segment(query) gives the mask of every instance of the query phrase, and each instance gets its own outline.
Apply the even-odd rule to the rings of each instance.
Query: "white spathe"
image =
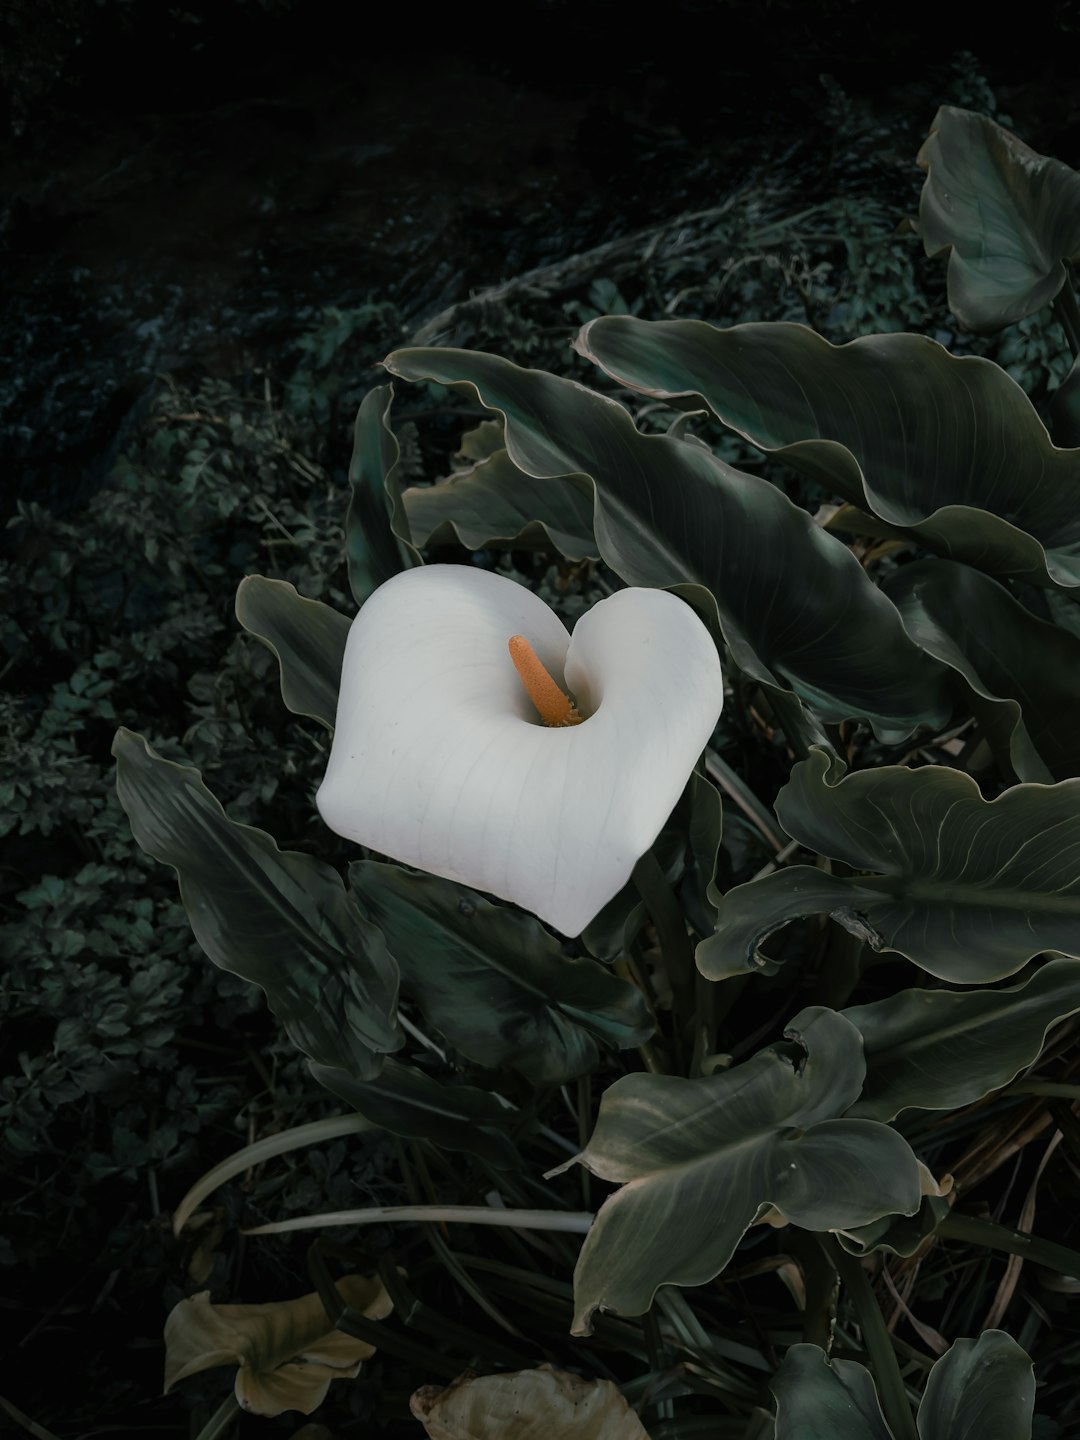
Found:
[[[666,821],[715,726],[723,702],[723,681],[715,644],[690,606],[666,591],[631,587],[603,600],[579,618],[572,635],[539,596],[504,577],[464,566],[434,565],[404,571],[374,591],[353,622],[345,650],[332,750],[316,803],[324,820],[334,832],[408,865],[486,891],[531,911],[566,936],[576,936],[623,885]],[[548,728],[541,724],[508,652],[508,640],[523,634],[556,682],[570,691],[585,719],[571,728]]]

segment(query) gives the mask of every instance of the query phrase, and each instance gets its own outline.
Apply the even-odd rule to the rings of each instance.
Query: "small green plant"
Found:
[[[317,1242],[308,1260],[321,1303],[308,1318],[360,1343],[402,1351],[393,1311],[434,1340],[433,1369],[528,1369],[558,1336],[579,1369],[610,1368],[661,1434],[696,1433],[723,1412],[752,1430],[771,1371],[777,1440],[828,1431],[852,1440],[960,1440],[975,1427],[1003,1440],[1029,1432],[1035,1396],[1031,1356],[996,1325],[1010,1305],[1000,1289],[977,1339],[932,1330],[938,1361],[919,1375],[918,1407],[867,1270],[972,1243],[1074,1274],[1080,1253],[968,1210],[973,1170],[949,1129],[1043,1060],[1049,1030],[1080,1013],[1080,640],[1024,603],[1032,585],[1075,599],[1080,590],[1076,505],[1079,451],[1054,448],[1027,395],[999,365],[890,328],[916,294],[897,241],[867,246],[844,224],[849,276],[873,269],[874,291],[852,279],[844,325],[888,327],[838,346],[802,324],[641,318],[610,281],[587,292],[617,313],[562,308],[584,322],[574,349],[630,401],[629,407],[579,381],[470,348],[404,347],[384,362],[396,383],[479,406],[490,418],[460,434],[450,476],[427,488],[406,485],[388,385],[369,392],[357,417],[343,545],[355,615],[275,577],[247,576],[237,593],[236,617],[276,657],[284,706],[330,734],[317,803],[344,868],[227,814],[199,773],[123,726],[113,740],[119,796],[141,847],[175,870],[194,935],[215,965],[258,985],[315,1079],[372,1126],[397,1136],[408,1203],[264,1223],[257,1233],[421,1220],[474,1232],[460,1241],[429,1230],[432,1259],[496,1326],[484,1332],[431,1313],[389,1256],[379,1265],[380,1325],[355,1306],[325,1263],[357,1252]],[[989,333],[1030,320],[1053,300],[1067,335],[1077,313],[1069,265],[1080,253],[1080,175],[1033,153],[989,118],[943,106],[926,143],[918,229],[929,255],[947,252],[949,304],[960,326]],[[436,537],[474,552],[557,552],[565,587],[587,569],[606,592],[567,626],[529,587],[477,565],[424,560]],[[774,1343],[735,1325],[728,1278],[788,1267],[799,1315]],[[685,410],[705,415],[829,502],[814,516],[763,475],[737,470],[683,426]],[[779,784],[755,795],[731,761],[748,744],[765,748]],[[722,803],[748,820],[753,839],[723,851]],[[242,1365],[236,1397],[276,1415],[275,1396],[255,1401]],[[283,1387],[297,1346],[275,1349]],[[1076,1086],[1050,1077],[1037,1083],[1072,1100]],[[542,1267],[522,1241],[542,1231]],[[646,406],[666,427],[635,422]]]
[[[212,1344],[195,1364],[170,1346],[169,1376],[205,1440],[233,1424],[233,1392],[206,1356],[228,1354],[264,1396],[289,1380],[325,1398],[328,1423],[503,1425],[500,1406],[528,1389],[553,1434],[574,1434],[564,1414],[603,1401],[620,1435],[800,1435],[808,1422],[845,1440],[950,1440],[974,1414],[991,1440],[1075,1422],[1069,1318],[1054,1276],[1076,1274],[1072,1029],[1080,1012],[1075,484],[1070,453],[1051,446],[1029,399],[1047,409],[1059,444],[1075,422],[1074,176],[1002,132],[978,67],[964,60],[923,155],[922,256],[896,223],[915,209],[916,170],[880,159],[889,128],[833,83],[824,87],[836,141],[815,178],[758,177],[709,213],[556,263],[437,316],[441,344],[393,353],[394,397],[372,365],[403,338],[397,311],[377,304],[325,312],[302,340],[283,406],[262,384],[161,385],[99,497],[78,517],[23,507],[0,583],[3,909],[0,1023],[14,1037],[0,1081],[0,1146],[18,1177],[0,1263],[25,1266],[12,1294],[67,1293],[71,1266],[97,1255],[80,1320],[87,1373],[106,1374],[98,1309],[116,1304],[154,1368],[139,1396],[156,1391],[163,1297],[183,1317],[305,1315],[298,1345]],[[661,788],[661,767],[629,721],[571,783],[514,750],[496,777],[487,744],[460,773],[469,730],[508,709],[533,743],[587,738],[600,686],[634,681],[608,717],[646,712],[658,748],[704,667],[669,636],[638,664],[645,624],[614,629],[590,658],[589,633],[641,594],[678,610],[725,677],[724,707],[696,766],[686,757],[652,843],[631,856],[610,806]],[[466,621],[444,603],[422,606],[415,649],[393,598],[443,570],[542,613],[548,670],[586,714],[583,729],[548,730],[531,720],[501,633],[457,646],[456,677],[495,676],[456,712],[442,671]],[[966,138],[970,185],[996,194],[992,244],[968,213],[938,203],[958,135]],[[1048,238],[1024,186],[1033,174],[1055,181],[1067,224]],[[348,485],[335,483],[335,439],[363,392]],[[337,744],[340,797],[332,834],[313,803]],[[548,882],[599,907],[583,925],[543,906]],[[85,1428],[114,1422],[119,1379],[86,1401]],[[356,1273],[393,1308],[376,1323],[352,1300]],[[393,833],[416,794],[420,850],[402,850]],[[592,882],[615,858],[628,882],[604,898]],[[388,777],[398,789],[382,809],[355,796]],[[991,1220],[985,1188],[1017,1167],[1018,1200],[1004,1183]],[[144,846],[182,878],[131,852],[123,810]],[[372,653],[342,672],[351,628]],[[107,776],[115,728],[123,806]],[[525,821],[502,833],[506,796]]]
[[[333,434],[346,419],[354,414],[366,386],[362,378],[365,367],[370,365],[372,353],[387,336],[401,337],[401,320],[393,306],[370,301],[352,308],[327,307],[321,312],[318,322],[301,336],[297,343],[299,358],[286,385],[285,400],[291,414],[307,428]]]

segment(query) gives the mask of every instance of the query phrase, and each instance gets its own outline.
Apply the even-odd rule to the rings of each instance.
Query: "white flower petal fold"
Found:
[[[568,936],[576,936],[624,884],[665,823],[715,726],[723,701],[723,679],[714,641],[691,608],[669,592],[639,588],[621,590],[581,615],[572,634],[537,595],[504,577],[464,566],[434,565],[404,571],[377,589],[354,620],[346,645],[332,750],[316,804],[331,830],[395,860],[514,902]],[[569,691],[586,719],[571,728],[543,726],[508,654],[508,640],[523,634],[555,681]]]

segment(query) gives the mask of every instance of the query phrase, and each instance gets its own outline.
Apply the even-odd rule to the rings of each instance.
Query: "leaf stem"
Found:
[[[1001,1093],[1005,1095],[1023,1094],[1061,1098],[1076,1100],[1080,1099],[1080,1084],[1031,1079],[1020,1081],[1011,1085]]]
[[[577,1109],[578,1139],[580,1150],[584,1151],[588,1143],[594,1121],[593,1112],[591,1074],[586,1074],[577,1080]],[[591,1211],[593,1207],[591,1184],[592,1175],[585,1165],[578,1166],[582,1194],[582,1200],[585,1211]]]
[[[861,977],[866,945],[862,937],[847,930],[836,921],[831,921],[826,932],[824,952],[813,990],[812,1002],[838,1011],[845,1006]]]
[[[593,1213],[532,1209],[505,1209],[488,1206],[447,1206],[411,1204],[391,1207],[372,1207],[302,1216],[241,1229],[241,1234],[277,1234],[300,1230],[347,1226],[413,1222],[438,1223],[445,1222],[569,1232],[585,1234],[594,1220]]]
[[[334,1116],[299,1126],[264,1138],[244,1147],[208,1171],[192,1186],[179,1203],[173,1217],[173,1232],[178,1236],[200,1203],[217,1189],[239,1174],[276,1156],[306,1146],[353,1134],[375,1131],[381,1128],[358,1114]]]
[[[804,1342],[815,1344],[828,1354],[831,1350],[836,1313],[838,1275],[829,1255],[823,1253],[822,1247],[813,1243],[814,1238],[810,1233],[796,1226],[789,1226],[785,1238],[785,1245],[802,1273],[805,1291],[802,1338]]]
[[[705,754],[705,768],[708,775],[755,827],[775,857],[784,849],[788,841],[774,814],[766,807],[747,784],[718,753],[708,749]]]
[[[614,960],[613,969],[616,974],[636,986],[648,1003],[656,1029],[654,1035],[659,1036],[659,1024],[656,1017],[656,1000],[642,961],[638,942],[636,938],[625,951]],[[650,1073],[668,1074],[673,1072],[665,1049],[655,1038],[650,1041],[644,1041],[636,1047],[645,1069]]]
[[[55,1433],[40,1425],[0,1394],[0,1409],[37,1440],[59,1440]]]
[[[1080,358],[1080,308],[1072,286],[1071,275],[1067,273],[1065,282],[1052,303],[1053,313],[1064,331],[1074,359]]]
[[[972,1216],[952,1211],[942,1221],[937,1230],[939,1238],[968,1242],[1019,1256],[1069,1276],[1080,1278],[1080,1252],[1020,1230]]]
[[[852,1301],[872,1365],[886,1418],[897,1440],[919,1440],[912,1411],[888,1330],[868,1277],[859,1260],[845,1252],[832,1235],[820,1236],[820,1242],[828,1255]]]
[[[720,986],[708,980],[698,970],[695,976],[695,1004],[692,1026],[692,1044],[688,1075],[694,1078],[706,1073],[705,1063],[715,1052],[720,1021],[719,1016]]]
[[[693,948],[681,907],[654,852],[651,848],[635,864],[632,874],[633,881],[656,929],[672,988],[677,1016],[682,1025],[689,1025],[693,1018],[695,1003],[695,983],[696,967]]]
[[[218,1440],[227,1433],[242,1412],[233,1390],[228,1394],[206,1424],[200,1431],[195,1440]]]

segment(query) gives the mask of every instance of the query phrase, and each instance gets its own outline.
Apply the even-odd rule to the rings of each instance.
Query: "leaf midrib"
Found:
[[[852,886],[914,904],[979,906],[983,908],[1023,911],[1038,911],[1080,917],[1080,894],[1057,894],[1053,892],[994,888],[974,882],[967,884],[925,880],[909,875],[852,876]]]

